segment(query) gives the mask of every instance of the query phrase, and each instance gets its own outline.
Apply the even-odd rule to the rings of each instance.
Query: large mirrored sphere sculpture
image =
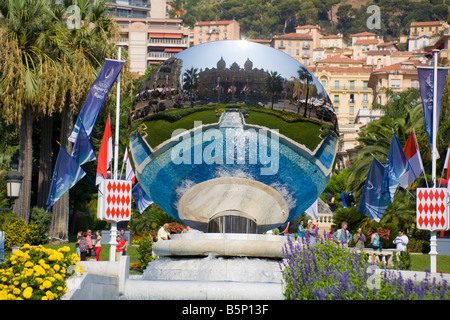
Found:
[[[268,231],[296,218],[311,206],[323,191],[329,181],[338,146],[338,126],[336,114],[329,97],[322,86],[309,70],[295,59],[276,49],[252,42],[231,40],[212,42],[195,46],[176,54],[157,67],[143,83],[133,105],[129,120],[131,130],[130,145],[137,179],[144,192],[164,211],[180,222],[205,232],[246,233],[260,233]]]

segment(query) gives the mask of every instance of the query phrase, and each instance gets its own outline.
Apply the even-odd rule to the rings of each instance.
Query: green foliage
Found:
[[[153,261],[154,260],[158,258],[154,256],[153,257],[152,252],[153,242],[150,236],[145,236],[147,237],[142,237],[139,241],[139,245],[137,250],[140,256],[139,257],[139,262],[141,263],[141,267],[144,269],[148,266],[149,262]]]
[[[171,217],[166,213],[159,208],[156,204],[151,204],[141,215],[139,212],[133,211],[130,221],[128,226],[132,234],[139,235],[147,235],[165,223],[173,223],[177,221]]]
[[[321,26],[322,31],[331,34],[342,33],[346,36],[367,30],[366,20],[372,15],[367,12],[367,7],[374,3],[368,0],[358,8],[354,7],[349,3],[341,3],[337,0],[268,0],[263,2],[256,0],[239,1],[235,0],[216,1],[212,0],[175,0],[176,7],[183,12],[182,18],[185,24],[191,27],[198,21],[225,20],[235,19],[239,22],[242,35],[248,38],[270,39],[273,35],[295,32],[295,26],[308,24]],[[394,1],[375,1],[382,15],[381,24],[381,30],[372,30],[372,32],[385,35],[385,41],[408,34],[409,26],[412,21],[426,21],[447,20],[450,1],[406,0],[396,0]]]
[[[288,246],[285,251],[285,258],[283,262],[283,274],[285,282],[285,299],[290,300],[417,300],[421,299],[432,300],[450,300],[450,287],[445,283],[441,286],[432,283],[427,279],[415,284],[412,279],[404,279],[388,269],[382,269],[384,275],[378,275],[373,273],[378,267],[369,265],[367,253],[363,252],[359,254],[354,251],[339,247],[328,240],[309,247],[303,247],[288,240]],[[406,254],[400,260],[404,268],[410,267],[410,257]]]
[[[49,238],[49,231],[51,220],[51,214],[46,213],[46,212],[43,208],[33,207],[31,211],[30,218],[30,223],[36,225],[38,230],[38,236],[36,245],[37,244],[46,244]]]

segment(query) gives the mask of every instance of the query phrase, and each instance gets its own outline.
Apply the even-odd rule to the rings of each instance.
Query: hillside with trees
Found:
[[[173,18],[178,12],[186,25],[192,27],[196,22],[216,20],[237,20],[240,24],[242,37],[258,39],[271,39],[274,35],[295,32],[295,26],[310,24],[319,25],[325,34],[334,34],[341,33],[345,36],[367,30],[366,21],[372,14],[367,12],[368,5],[378,5],[381,13],[381,30],[374,29],[370,31],[384,36],[386,41],[407,34],[410,23],[414,21],[424,21],[447,20],[449,14],[450,0],[380,0],[376,1],[358,0],[348,0],[344,1],[332,0],[268,0],[264,1],[258,0],[248,0],[244,1],[236,0],[173,0],[171,14]]]

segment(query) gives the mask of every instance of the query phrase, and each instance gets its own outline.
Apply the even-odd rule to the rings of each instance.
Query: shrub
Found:
[[[2,230],[5,231],[5,248],[8,249],[12,248],[12,246],[21,246],[27,243],[30,244],[37,244],[39,237],[39,230],[36,225],[31,223],[27,225],[23,220],[19,219],[2,225]]]
[[[45,248],[41,246],[35,247],[26,244],[12,254],[6,262],[0,266],[0,300],[17,300],[21,299],[40,300],[58,300],[67,290],[65,280],[78,270],[83,273],[81,266],[75,264],[80,258],[74,253],[70,254],[70,248],[66,246],[56,250]]]
[[[148,266],[148,263],[158,258],[154,256],[153,257],[152,252],[153,242],[151,238],[152,237],[147,236],[146,237],[142,237],[139,241],[139,245],[137,250],[140,255],[139,258],[140,266],[143,270],[144,269]]]
[[[407,248],[409,252],[418,253],[428,253],[430,249],[429,245],[429,241],[425,240],[418,239],[414,238],[410,238],[407,245]]]
[[[35,224],[38,230],[38,234],[37,241],[35,244],[46,244],[49,238],[49,234],[51,219],[51,215],[46,212],[43,208],[33,207],[31,211],[30,218],[30,223]]]
[[[371,266],[368,262],[367,255],[364,251],[360,254],[354,251],[336,246],[330,241],[323,241],[313,246],[302,246],[292,242],[288,239],[288,244],[284,249],[285,259],[282,265],[285,282],[285,299],[324,300],[397,300],[401,299],[410,300],[422,299],[437,300],[450,300],[450,289],[445,281],[441,287],[429,281],[428,277],[420,283],[415,283],[410,279],[405,279],[384,268],[384,276],[373,274],[377,266]]]

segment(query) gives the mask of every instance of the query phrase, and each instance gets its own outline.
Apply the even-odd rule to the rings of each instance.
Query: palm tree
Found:
[[[271,98],[271,109],[273,109],[274,101],[274,99],[277,93],[281,93],[283,89],[283,80],[280,74],[276,71],[269,71],[268,75],[267,75],[265,87],[266,91],[270,94]]]
[[[193,104],[193,90],[197,88],[199,83],[199,76],[198,69],[193,67],[191,67],[191,68],[185,71],[183,75],[183,89],[189,91],[191,99],[191,107]]]
[[[118,28],[112,19],[106,16],[107,7],[104,0],[100,0],[93,3],[89,0],[64,0],[62,4],[52,3],[51,8],[54,20],[58,23],[63,21],[65,28],[60,31],[69,35],[59,58],[62,68],[62,75],[61,80],[64,84],[65,89],[64,93],[65,97],[61,112],[60,141],[62,146],[70,153],[72,147],[68,139],[73,129],[73,119],[75,112],[81,108],[88,90],[105,59],[117,56],[114,40],[118,35]],[[67,240],[68,236],[69,202],[69,193],[65,193],[55,204],[52,209],[52,219],[49,238]],[[80,10],[80,28],[69,29],[64,22],[66,12],[70,5],[77,5]],[[129,81],[126,77],[122,77],[122,82]],[[110,97],[115,95],[111,92]]]
[[[43,0],[10,0],[0,2],[0,12],[3,16],[0,29],[0,37],[2,44],[0,63],[0,85],[2,116],[9,122],[19,123],[20,139],[19,168],[23,176],[22,187],[20,196],[15,202],[14,210],[24,221],[28,222],[30,209],[33,160],[32,134],[33,128],[33,112],[37,111],[41,94],[42,74],[44,65],[50,65],[52,61],[46,50],[44,38],[45,31],[49,29],[48,18],[47,2]]]
[[[312,74],[304,67],[300,67],[298,71],[297,71],[300,81],[301,79],[306,87],[305,101],[304,106],[304,117],[306,117],[307,116],[308,102],[310,86],[310,84],[313,80]]]

